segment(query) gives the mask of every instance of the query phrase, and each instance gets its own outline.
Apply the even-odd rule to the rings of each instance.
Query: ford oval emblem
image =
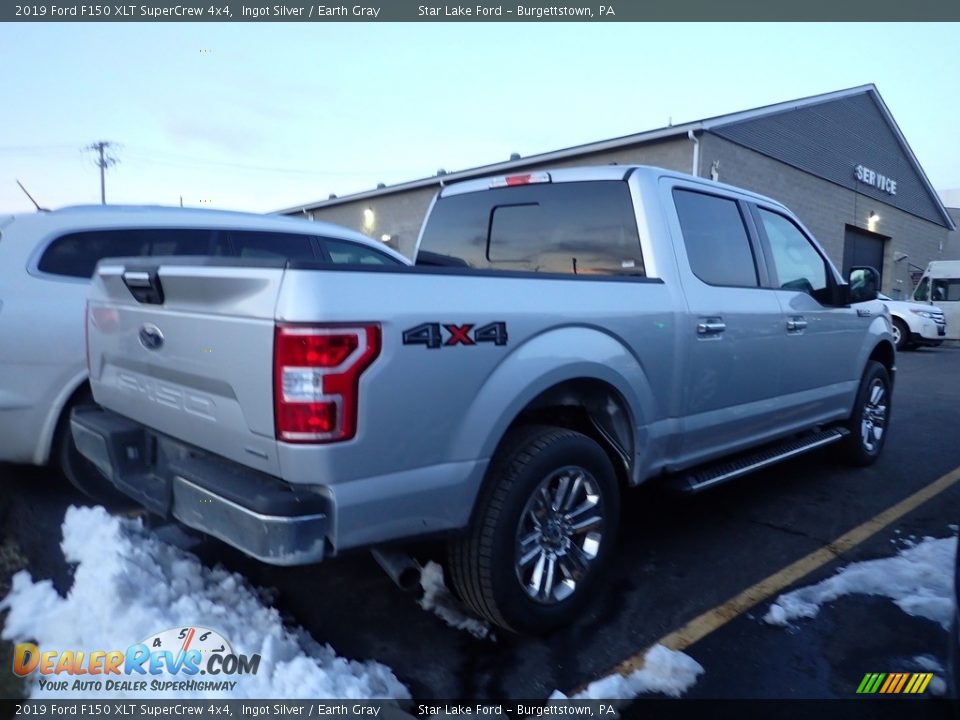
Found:
[[[164,336],[158,327],[150,323],[146,323],[141,329],[138,336],[142,346],[148,350],[156,350],[163,346],[164,340]]]

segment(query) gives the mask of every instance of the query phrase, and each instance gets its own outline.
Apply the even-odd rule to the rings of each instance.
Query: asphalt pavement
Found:
[[[543,698],[556,689],[569,693],[594,680],[705,612],[841,536],[959,466],[960,348],[943,346],[899,355],[892,421],[883,458],[870,469],[854,469],[837,464],[828,449],[734,481],[694,497],[679,497],[655,487],[642,487],[626,496],[617,564],[608,583],[578,623],[547,638],[523,638],[497,631],[495,640],[481,640],[444,624],[438,617],[419,608],[414,597],[398,590],[367,554],[350,555],[313,568],[274,568],[252,561],[213,540],[195,548],[203,560],[243,572],[254,584],[277,588],[277,609],[345,658],[378,660],[390,666],[417,698]],[[706,671],[688,696],[710,698],[851,697],[865,672],[892,670],[909,658],[925,653],[945,662],[946,634],[933,622],[907,616],[887,600],[851,596],[826,607],[817,619],[789,630],[760,622],[770,601],[738,614],[685,649]],[[66,506],[85,502],[54,475],[43,470],[0,465],[0,519],[11,568],[23,564],[37,577],[51,578],[62,593],[70,586],[70,570],[59,554],[59,526]],[[819,581],[850,562],[891,555],[896,549],[891,540],[911,536],[946,537],[960,520],[960,482],[782,590]]]

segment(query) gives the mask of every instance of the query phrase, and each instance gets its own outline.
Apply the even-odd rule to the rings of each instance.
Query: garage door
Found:
[[[849,226],[846,226],[845,232],[843,262],[843,275],[847,278],[851,267],[860,266],[872,266],[880,273],[882,278],[885,241],[890,238]]]

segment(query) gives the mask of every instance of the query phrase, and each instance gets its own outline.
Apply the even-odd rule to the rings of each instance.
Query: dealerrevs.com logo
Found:
[[[216,631],[201,627],[190,626],[165,630],[130,646],[125,650],[42,650],[32,643],[20,643],[15,648],[12,672],[21,677],[40,675],[38,682],[41,690],[60,691],[110,691],[114,692],[161,691],[232,691],[238,682],[227,677],[253,675],[259,670],[260,654],[246,655],[235,653],[226,638]]]

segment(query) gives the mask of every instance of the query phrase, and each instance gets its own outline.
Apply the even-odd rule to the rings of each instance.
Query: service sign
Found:
[[[854,174],[857,180],[877,188],[891,195],[896,195],[897,187],[897,181],[859,164],[854,167]]]

